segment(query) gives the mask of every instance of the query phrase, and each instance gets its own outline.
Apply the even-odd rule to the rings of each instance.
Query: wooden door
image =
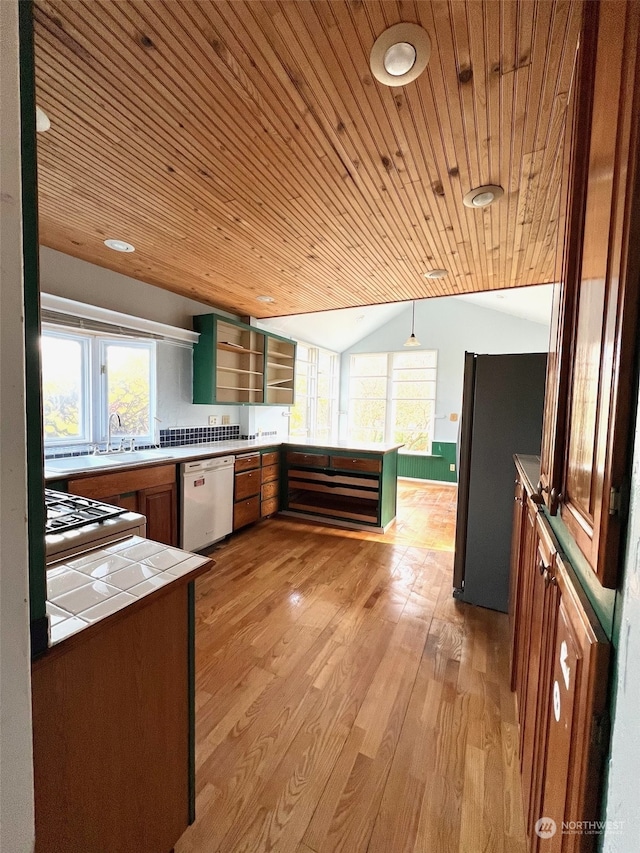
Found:
[[[579,202],[584,194],[584,212],[580,236],[580,250],[575,256],[576,276],[568,269],[566,287],[576,287],[566,432],[560,515],[604,586],[616,587],[621,525],[619,494],[624,491],[628,454],[627,444],[633,384],[639,271],[640,206],[637,202],[640,99],[638,44],[640,1],[613,0],[609,3],[587,3],[586,27],[582,44],[581,83],[591,94],[590,109],[583,109],[576,118],[575,144],[588,146],[588,171],[585,187],[573,187]],[[562,435],[556,435],[556,455],[562,445]],[[565,357],[570,342],[562,340]]]
[[[177,546],[178,542],[177,519],[177,492],[175,483],[170,483],[142,490],[138,494],[138,511],[146,516],[147,522],[146,534],[147,538],[168,545]]]

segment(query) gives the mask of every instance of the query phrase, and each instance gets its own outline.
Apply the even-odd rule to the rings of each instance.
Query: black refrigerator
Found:
[[[453,595],[463,601],[504,612],[508,609],[511,535],[514,495],[514,454],[540,455],[547,353],[484,355],[465,353],[465,365],[462,412],[458,445],[458,495],[453,585]]]

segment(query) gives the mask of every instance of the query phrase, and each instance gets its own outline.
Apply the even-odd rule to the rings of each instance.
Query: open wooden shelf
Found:
[[[217,345],[217,349],[238,354],[251,354],[258,355],[262,356],[264,354],[259,350],[251,349],[240,346],[235,346],[228,344],[225,342],[219,342]]]
[[[294,402],[295,342],[268,333],[255,327],[214,314],[195,316],[193,325],[200,334],[200,338],[194,349],[194,403],[213,403],[291,406]]]

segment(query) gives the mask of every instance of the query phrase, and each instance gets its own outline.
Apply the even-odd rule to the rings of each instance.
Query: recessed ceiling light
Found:
[[[431,42],[425,30],[417,24],[402,22],[389,27],[377,38],[372,48],[370,56],[370,67],[373,74],[378,81],[388,86],[402,86],[415,80],[426,67],[430,56]]]
[[[435,269],[424,273],[424,278],[435,279],[440,279],[445,277],[448,273],[448,271],[443,269]]]
[[[42,108],[36,105],[36,132],[41,133],[48,131],[51,127],[51,123],[49,118]]]
[[[260,295],[256,297],[256,300],[263,303],[271,303],[275,302],[275,301],[274,297],[267,295]]]
[[[463,202],[465,206],[475,208],[486,207],[503,196],[504,192],[501,186],[495,185],[484,185],[473,189],[463,197]]]
[[[108,239],[104,241],[105,246],[115,251],[126,253],[131,253],[135,251],[135,247],[133,245],[121,240],[117,239]]]

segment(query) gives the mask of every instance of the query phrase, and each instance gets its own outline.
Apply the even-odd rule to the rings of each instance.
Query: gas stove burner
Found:
[[[101,502],[45,488],[45,506],[47,514],[47,518],[45,530],[47,534],[54,533],[60,533],[102,520],[116,517],[125,513],[126,509],[112,506]]]

